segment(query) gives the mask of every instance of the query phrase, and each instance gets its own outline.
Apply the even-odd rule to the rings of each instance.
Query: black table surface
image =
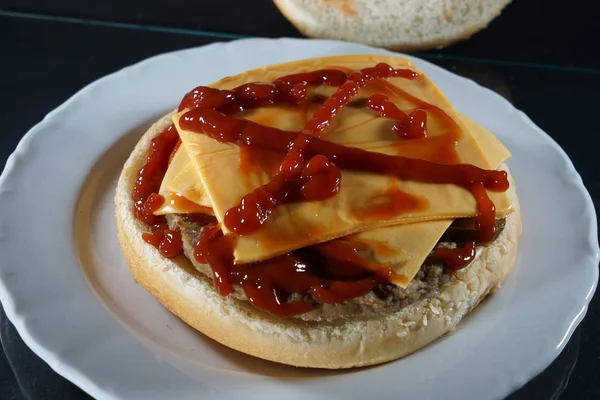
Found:
[[[23,135],[46,114],[87,84],[104,75],[153,55],[169,51],[248,36],[301,37],[277,11],[270,1],[230,0],[211,1],[149,0],[142,2],[131,0],[80,1],[58,0],[0,0],[0,145],[0,159],[3,165]],[[596,204],[600,203],[600,169],[595,166],[599,130],[597,107],[600,103],[600,55],[596,41],[600,38],[593,2],[574,2],[531,0],[516,0],[489,27],[469,40],[442,50],[415,54],[456,73],[470,78],[502,95],[527,114],[566,150],[580,173]],[[597,295],[592,301],[587,315],[559,357],[543,372],[512,395],[509,399],[600,399],[600,302]],[[0,399],[87,399],[87,395],[54,372],[25,345],[0,307]]]

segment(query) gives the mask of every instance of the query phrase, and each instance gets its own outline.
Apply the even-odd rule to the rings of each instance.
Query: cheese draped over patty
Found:
[[[307,246],[351,235],[350,239],[364,243],[371,248],[377,261],[391,266],[396,276],[394,283],[404,287],[412,280],[427,256],[455,218],[474,217],[477,213],[477,203],[470,192],[456,185],[427,183],[399,179],[383,175],[343,170],[339,194],[326,200],[284,204],[277,207],[260,229],[249,235],[235,236],[222,225],[224,234],[233,236],[235,263],[244,263],[264,260]],[[410,68],[420,75],[414,80],[397,78],[375,81],[359,91],[352,104],[342,108],[322,134],[322,139],[344,145],[381,153],[444,163],[449,150],[462,163],[471,164],[484,169],[496,169],[511,155],[494,135],[473,121],[457,112],[436,86],[407,59],[397,57],[354,55],[305,60],[257,69],[224,79],[210,86],[219,89],[231,89],[248,82],[271,81],[285,75],[330,68],[353,71],[384,62],[395,68]],[[212,213],[221,224],[227,210],[239,204],[242,197],[270,180],[285,154],[270,151],[241,149],[237,144],[220,142],[205,135],[181,129],[179,121],[185,110],[174,115],[173,120],[182,142],[175,155],[163,180],[159,193],[167,199],[157,214],[201,212]],[[422,139],[401,139],[392,130],[393,120],[381,116],[363,105],[370,95],[383,92],[399,108],[407,113],[422,108],[427,114],[427,137]],[[286,105],[273,105],[246,111],[239,116],[263,125],[291,131],[301,131],[319,103],[303,109]],[[495,206],[497,217],[504,217],[514,210],[505,192],[487,191]],[[423,207],[395,212],[394,202],[404,200],[398,193],[404,193],[419,200]],[[337,88],[322,85],[309,88],[310,97],[320,99],[331,96]]]

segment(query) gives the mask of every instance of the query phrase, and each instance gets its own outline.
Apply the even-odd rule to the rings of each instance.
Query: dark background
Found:
[[[46,114],[88,83],[106,74],[143,59],[163,52],[248,36],[301,36],[278,12],[270,0],[219,0],[215,1],[147,0],[143,2],[131,0],[0,0],[0,161],[2,166],[23,135]],[[597,108],[600,104],[600,30],[596,21],[600,15],[594,1],[570,1],[515,0],[488,28],[468,40],[442,50],[415,54],[469,78],[500,93],[525,112],[563,147],[573,160],[596,204],[600,201],[600,173],[596,163],[599,128]],[[600,399],[600,301],[596,295],[587,316],[557,360],[545,371],[509,399]],[[78,399],[86,397],[80,390],[57,375],[27,348],[2,311],[0,315],[2,347],[0,351],[0,399]]]

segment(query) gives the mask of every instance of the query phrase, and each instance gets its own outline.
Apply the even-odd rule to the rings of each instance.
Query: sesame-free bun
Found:
[[[126,162],[119,179],[115,197],[118,237],[126,260],[136,280],[168,309],[192,327],[226,346],[257,357],[295,366],[333,369],[372,365],[400,358],[423,347],[456,327],[460,320],[485,297],[502,283],[514,264],[521,230],[519,206],[513,180],[508,192],[515,210],[506,220],[506,226],[496,241],[480,250],[476,259],[471,265],[455,274],[434,293],[396,312],[361,318],[343,318],[333,321],[304,321],[293,318],[277,318],[254,307],[246,301],[217,295],[211,279],[195,269],[187,258],[181,255],[174,259],[166,259],[152,246],[142,240],[142,234],[149,229],[134,217],[131,193],[138,171],[145,163],[152,138],[172,123],[170,114],[158,121],[144,134]]]
[[[332,39],[361,43],[401,51],[415,51],[445,47],[457,41],[466,39],[488,25],[511,0],[323,0],[273,0],[283,15],[303,34],[310,37]]]

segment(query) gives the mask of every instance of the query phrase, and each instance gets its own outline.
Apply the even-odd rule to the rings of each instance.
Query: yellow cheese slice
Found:
[[[159,190],[159,194],[165,196],[170,193],[169,188],[173,180],[191,161],[184,146],[179,146],[179,147],[172,159],[167,170],[163,179]],[[194,174],[190,179],[196,182],[199,180],[195,179],[199,177],[194,168]],[[176,188],[183,192],[184,189],[185,188]]]
[[[427,257],[451,224],[452,220],[432,221],[413,223],[378,228],[362,232],[348,237],[350,240],[362,243],[371,249],[374,259],[379,263],[392,266],[395,274],[390,281],[405,289],[414,278]]]
[[[477,142],[486,157],[488,164],[497,169],[504,161],[511,157],[510,153],[498,138],[485,128],[463,114],[458,114],[458,116],[465,128],[469,130]]]
[[[207,195],[203,184],[186,151],[184,146],[180,146],[177,150],[165,174],[158,193],[166,199],[161,207],[153,213],[156,215],[161,215],[179,213],[202,213],[213,214],[212,205]]]

